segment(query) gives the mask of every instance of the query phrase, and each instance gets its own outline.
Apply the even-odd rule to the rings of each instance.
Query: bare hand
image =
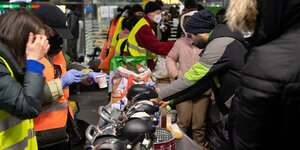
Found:
[[[26,54],[27,60],[29,59],[38,61],[39,60],[44,57],[47,53],[50,47],[49,43],[46,36],[45,35],[41,35],[37,34],[38,35],[33,35],[33,33],[30,33],[29,36],[28,41],[26,47]]]
[[[160,106],[165,107],[170,104],[170,101],[163,101],[157,98],[153,99],[150,99],[150,101],[155,102]]]
[[[216,100],[215,99],[213,91],[210,98],[212,102],[212,104],[216,104]]]

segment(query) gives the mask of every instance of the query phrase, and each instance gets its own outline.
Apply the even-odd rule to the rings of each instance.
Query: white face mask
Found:
[[[161,22],[162,16],[161,18],[161,13],[156,15],[155,15],[153,19],[153,23],[154,22],[158,24],[159,24],[160,20]]]

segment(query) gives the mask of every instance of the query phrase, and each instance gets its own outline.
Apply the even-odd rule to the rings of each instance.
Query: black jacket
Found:
[[[238,90],[233,102],[237,103],[233,114],[235,119],[232,136],[234,146],[236,150],[265,150],[270,149],[274,150],[285,149],[299,149],[300,129],[300,65],[299,61],[300,55],[300,0],[263,0],[258,2],[259,13],[257,26],[251,43],[253,47],[250,49],[246,64],[243,70],[241,78],[241,86]]]
[[[74,38],[74,39],[78,39],[79,37],[79,16],[76,12],[72,11],[67,14],[67,19],[68,27],[72,34]]]
[[[230,31],[228,27],[223,24],[219,24],[214,28],[212,33],[208,40],[208,43],[206,47],[200,55],[201,57],[199,61],[182,77],[172,83],[170,87],[165,88],[161,90],[159,94],[163,100],[169,100],[175,98],[174,101],[175,104],[185,101],[200,95],[212,87],[216,100],[218,106],[220,110],[223,114],[227,114],[229,112],[229,108],[225,104],[233,95],[235,91],[239,84],[240,78],[239,80],[240,73],[244,64],[244,57],[247,51],[243,44],[244,43],[244,39],[241,33],[236,31],[234,32]],[[201,76],[198,78],[196,77]]]
[[[16,59],[9,49],[5,45],[0,42],[0,56],[4,58],[8,63],[12,70],[16,78],[11,77],[11,74],[4,62],[0,59],[0,108],[13,115],[21,119],[27,119],[36,117],[40,112],[45,82],[44,83],[45,78],[39,74],[34,72],[24,72],[19,65],[18,61]]]

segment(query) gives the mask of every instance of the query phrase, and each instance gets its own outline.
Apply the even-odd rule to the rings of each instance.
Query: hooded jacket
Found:
[[[257,17],[257,25],[254,34],[250,43],[253,47],[249,51],[249,55],[241,76],[241,87],[237,89],[236,96],[233,100],[233,104],[236,104],[233,115],[235,119],[233,127],[232,137],[235,150],[288,149],[298,149],[300,136],[300,92],[300,65],[299,61],[300,55],[300,1],[290,0],[280,0],[276,1],[270,0],[258,0],[257,3],[259,14]]]
[[[208,40],[208,43],[206,47],[200,54],[201,59],[190,68],[190,70],[181,77],[168,86],[163,89],[159,92],[160,97],[164,100],[169,100],[174,99],[174,104],[176,104],[195,97],[206,91],[212,87],[218,107],[223,114],[227,114],[229,112],[229,108],[225,104],[233,95],[240,81],[239,77],[242,68],[244,64],[244,57],[247,51],[243,45],[244,41],[243,37],[241,33],[236,31],[232,32],[227,26],[223,24],[218,24],[213,30]]]

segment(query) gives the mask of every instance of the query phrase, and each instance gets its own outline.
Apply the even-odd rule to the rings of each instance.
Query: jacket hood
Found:
[[[209,42],[214,39],[222,37],[230,37],[235,39],[243,43],[244,43],[244,38],[241,32],[237,30],[233,31],[230,30],[227,26],[228,25],[222,24],[218,24],[213,30],[208,40],[208,42]]]
[[[8,48],[6,45],[1,42],[0,43],[0,56],[4,58],[7,62],[11,68],[14,74],[17,79],[23,79],[21,78],[24,74],[24,71],[23,70],[20,66],[19,63],[16,58],[13,54]]]
[[[300,1],[298,0],[257,0],[257,9],[259,13],[258,14],[256,20],[256,25],[253,36],[251,37],[250,42],[251,46],[257,46],[262,45],[266,43],[275,39],[287,31],[288,31],[294,26],[299,23],[300,23]]]

